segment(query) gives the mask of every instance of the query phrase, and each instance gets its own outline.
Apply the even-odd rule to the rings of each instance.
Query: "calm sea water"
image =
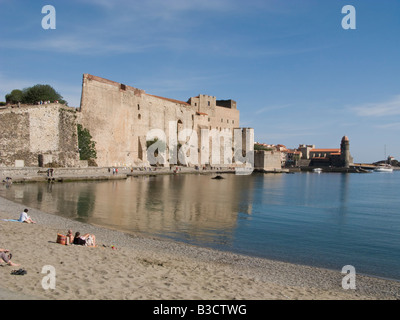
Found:
[[[179,175],[148,177],[134,177],[119,181],[13,185],[9,188],[2,187],[0,191],[1,196],[40,210],[78,220],[128,232],[160,237],[207,247],[249,255],[341,270],[344,265],[353,265],[357,272],[400,280],[400,172],[388,173],[346,174],[331,173],[255,174],[250,176],[224,175],[224,180],[213,180],[211,175]]]

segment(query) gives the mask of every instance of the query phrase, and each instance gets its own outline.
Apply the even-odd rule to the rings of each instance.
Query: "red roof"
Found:
[[[339,152],[340,154],[340,149],[311,149],[310,152],[324,152],[337,153]]]
[[[163,97],[149,94],[147,94],[147,95],[157,98],[169,101],[175,103],[187,105],[191,106],[190,105],[190,104],[186,102],[173,99]]]

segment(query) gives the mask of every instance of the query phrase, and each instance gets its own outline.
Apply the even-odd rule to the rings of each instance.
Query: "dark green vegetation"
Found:
[[[31,87],[26,88],[22,90],[18,89],[15,89],[5,96],[6,103],[15,104],[19,103],[28,104],[36,104],[41,101],[48,101],[53,102],[58,101],[59,103],[67,105],[67,103],[59,93],[52,87],[49,85],[38,84]]]
[[[92,137],[88,129],[85,128],[80,124],[77,125],[78,137],[78,146],[79,148],[80,160],[88,160],[89,162],[93,162],[97,158],[97,154],[95,145],[96,143],[92,139]],[[93,165],[95,163],[89,163],[89,165]]]

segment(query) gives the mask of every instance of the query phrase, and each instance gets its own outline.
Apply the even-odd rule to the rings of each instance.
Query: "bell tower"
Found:
[[[341,158],[342,166],[346,168],[349,168],[350,164],[350,155],[349,140],[347,136],[343,136],[342,140],[341,141]]]

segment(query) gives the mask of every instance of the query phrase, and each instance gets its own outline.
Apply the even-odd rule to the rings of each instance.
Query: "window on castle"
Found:
[[[137,106],[138,110],[140,110],[140,105],[138,103]]]
[[[124,84],[120,84],[120,89],[124,91],[126,90],[126,85]]]
[[[138,117],[139,121],[141,118],[141,114],[139,114]]]
[[[210,101],[208,101],[208,106],[210,106]]]
[[[223,121],[223,119],[221,119],[221,124]]]
[[[210,120],[212,119],[208,118],[208,122],[210,122]]]

